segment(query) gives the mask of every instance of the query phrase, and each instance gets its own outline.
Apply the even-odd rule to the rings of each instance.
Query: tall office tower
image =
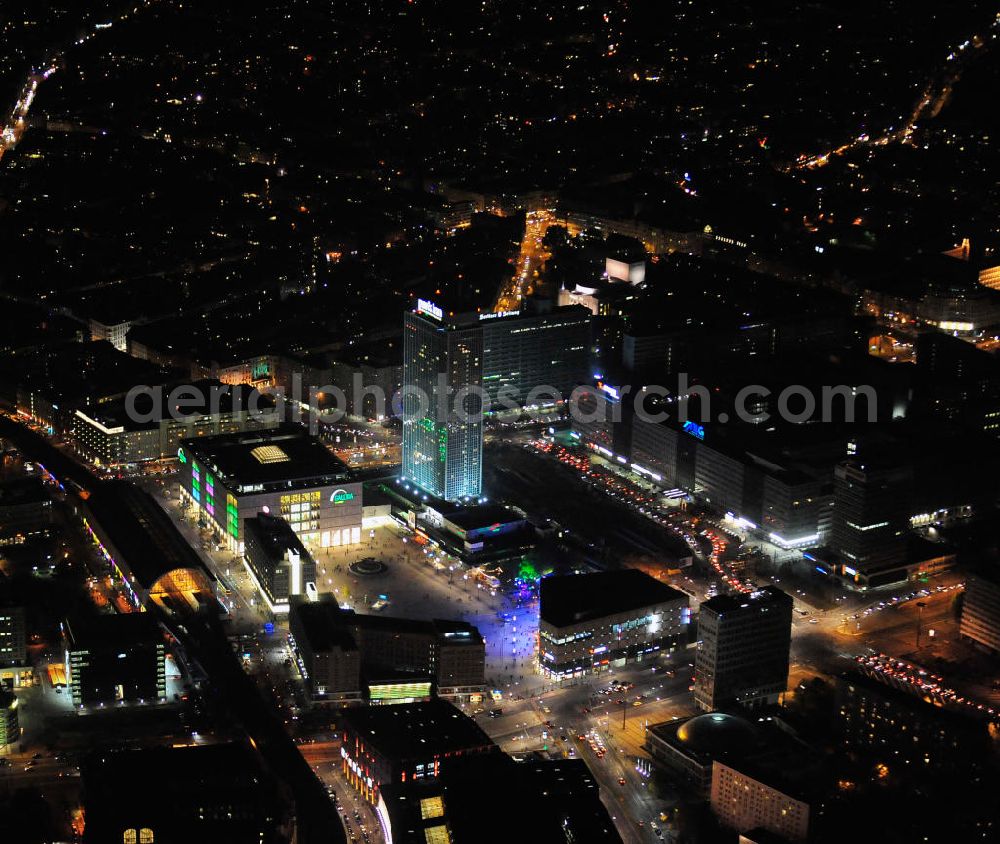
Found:
[[[402,408],[404,416],[403,437],[402,476],[428,493],[450,501],[479,496],[482,486],[483,409],[480,391],[482,387],[482,331],[478,325],[462,326],[447,320],[441,309],[421,299],[415,311],[404,315],[404,354]]]
[[[696,658],[694,695],[696,704],[707,712],[736,703],[747,706],[776,702],[787,686],[793,601],[789,595],[774,587],[767,587],[749,595],[722,595],[712,598],[701,605],[698,623],[699,647]]]
[[[831,544],[835,552],[844,556],[844,572],[872,587],[899,579],[898,572],[894,573],[906,555],[909,526],[912,473],[910,467],[893,463],[854,459],[843,462],[834,471],[834,501]],[[883,579],[878,575],[884,569]]]

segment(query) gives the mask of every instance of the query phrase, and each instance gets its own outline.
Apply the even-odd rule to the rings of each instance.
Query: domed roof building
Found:
[[[757,725],[739,716],[720,712],[711,712],[686,719],[649,726],[646,739],[653,759],[706,795],[710,787],[713,761],[736,761],[756,756],[764,750],[767,744],[763,730]]]
[[[720,712],[713,712],[694,717],[682,723],[676,732],[677,742],[697,753],[708,753],[714,755],[743,754],[754,749],[760,743],[760,736],[754,725],[741,717]]]

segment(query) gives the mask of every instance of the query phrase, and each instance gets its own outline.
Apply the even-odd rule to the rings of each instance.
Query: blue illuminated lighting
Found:
[[[683,430],[693,436],[700,440],[704,440],[705,434],[705,430],[704,426],[689,420],[683,423]]]

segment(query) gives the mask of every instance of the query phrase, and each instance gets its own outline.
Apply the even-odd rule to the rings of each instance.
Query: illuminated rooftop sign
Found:
[[[478,318],[481,321],[520,315],[520,310],[513,310],[511,311],[506,311],[491,313],[480,314]]]
[[[443,310],[430,301],[422,299],[418,299],[417,304],[417,312],[431,317],[440,321],[443,319]]]
[[[705,434],[705,430],[704,426],[689,420],[683,423],[683,430],[693,436],[700,440],[704,440]]]

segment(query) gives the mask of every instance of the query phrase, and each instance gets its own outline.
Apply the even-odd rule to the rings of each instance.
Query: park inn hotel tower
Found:
[[[477,396],[486,395],[491,405],[550,405],[569,396],[574,388],[587,380],[591,336],[590,313],[585,307],[573,306],[554,308],[534,305],[523,311],[466,314],[452,317],[430,302],[419,300],[415,311],[404,316],[403,425],[403,479],[440,498],[451,501],[477,497],[481,493],[483,429],[483,410]],[[476,392],[464,403],[465,415],[448,415],[456,406],[456,399],[472,388]],[[420,408],[420,395],[427,396],[431,403]]]
[[[402,475],[427,493],[449,501],[479,497],[482,485],[483,420],[481,400],[477,392],[469,396],[462,413],[457,412],[465,389],[482,387],[482,333],[478,326],[462,327],[448,323],[440,308],[420,299],[416,311],[404,314],[403,350],[404,356],[402,406],[404,415],[403,432]]]

